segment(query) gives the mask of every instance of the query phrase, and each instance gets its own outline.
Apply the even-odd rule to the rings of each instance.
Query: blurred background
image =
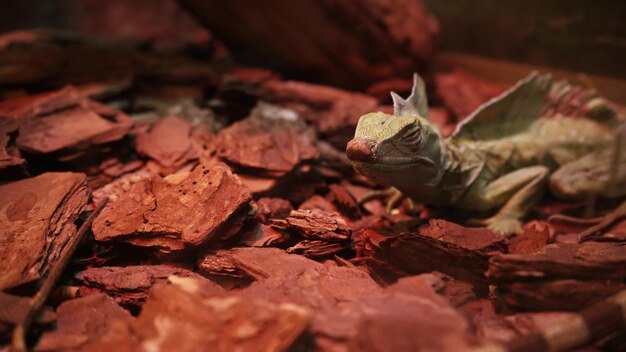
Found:
[[[601,77],[591,79],[613,99],[625,101],[621,93],[612,92],[624,87],[609,79],[626,79],[626,22],[622,19],[626,11],[626,3],[621,1],[543,0],[518,1],[472,0],[439,1],[435,0],[367,0],[355,2],[305,0],[296,2],[281,0],[262,2],[250,0],[227,1],[185,0],[108,0],[25,0],[0,2],[0,31],[7,32],[23,29],[46,28],[67,30],[94,37],[113,39],[128,38],[166,42],[174,46],[182,41],[203,39],[213,47],[224,45],[239,63],[272,68],[288,76],[360,90],[382,79],[405,77],[413,71],[425,72],[430,66],[451,64],[463,66],[490,79],[496,79],[508,84],[533,67],[563,70],[565,75],[582,73]],[[503,60],[532,66],[495,66],[489,59]]]
[[[446,1],[424,0],[425,5],[439,21],[440,33],[437,45],[443,50],[456,51],[547,66],[553,66],[622,78],[626,78],[626,23],[626,2],[619,1],[554,0],[550,1],[534,0],[527,1],[465,0]],[[209,15],[199,12],[192,14],[187,12],[180,5],[199,6],[210,1],[194,0],[140,0],[129,1],[119,0],[23,0],[0,2],[0,31],[5,32],[19,29],[42,28],[66,29],[100,37],[180,38],[203,28],[196,19]],[[239,11],[257,11],[254,5],[246,10],[249,1],[231,1],[234,7],[239,6]],[[222,13],[214,16],[229,17],[232,13]],[[217,6],[225,5],[225,1],[216,1]],[[298,6],[297,2],[285,2],[291,6]]]

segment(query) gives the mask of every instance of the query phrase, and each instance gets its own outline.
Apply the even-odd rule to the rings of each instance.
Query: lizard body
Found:
[[[354,139],[348,143],[347,155],[358,172],[382,184],[392,186],[416,201],[436,206],[450,206],[481,211],[500,210],[484,223],[495,232],[507,235],[519,230],[523,218],[548,187],[557,196],[569,199],[577,199],[602,192],[609,173],[610,147],[614,139],[613,129],[624,120],[605,100],[590,92],[584,94],[564,82],[553,82],[551,77],[532,74],[508,91],[484,104],[463,123],[459,125],[451,137],[442,139],[437,127],[428,122],[425,90],[420,78],[416,74],[413,94],[405,101],[394,93],[394,115],[377,112],[362,115],[357,126]],[[582,116],[563,116],[560,111],[567,111],[568,103],[579,105],[575,111],[583,111]]]

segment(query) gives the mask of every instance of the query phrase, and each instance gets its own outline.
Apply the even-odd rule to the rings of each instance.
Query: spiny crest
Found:
[[[410,96],[406,99],[401,98],[397,93],[391,92],[394,108],[394,116],[413,116],[417,115],[428,120],[428,108],[424,82],[418,74],[414,72],[413,79],[413,87]]]

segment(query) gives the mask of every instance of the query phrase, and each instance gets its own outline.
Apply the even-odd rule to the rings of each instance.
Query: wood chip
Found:
[[[197,158],[196,152],[192,145],[191,132],[192,134],[192,127],[190,123],[184,119],[173,116],[167,116],[153,125],[150,130],[137,136],[136,142],[136,146],[138,154],[148,157],[156,161],[164,168],[165,174],[169,174],[175,172],[188,162]]]
[[[77,230],[75,222],[85,206],[89,196],[84,174],[72,173],[46,173],[36,177],[0,185],[0,213],[0,226],[3,230],[0,234],[0,267],[0,291],[36,280],[44,276],[51,264],[55,262],[64,246]]]
[[[251,195],[237,176],[233,175],[228,167],[220,162],[204,165],[200,165],[190,172],[185,172],[162,178],[158,176],[140,180],[131,186],[129,190],[115,201],[110,202],[94,222],[93,229],[95,239],[100,241],[117,240],[126,241],[138,246],[157,247],[165,251],[183,250],[186,246],[197,247],[210,242],[227,238],[236,232],[241,225],[242,219],[248,216]]]
[[[218,156],[226,162],[244,171],[267,176],[282,176],[291,171],[302,161],[314,159],[319,155],[314,143],[315,136],[312,130],[307,128],[303,122],[298,120],[294,112],[287,116],[281,116],[288,113],[278,108],[267,105],[260,105],[252,113],[251,117],[233,124],[219,133],[215,142],[217,149]]]
[[[202,282],[204,291],[215,290],[216,293],[222,291],[220,286],[189,270],[168,265],[133,265],[135,266],[117,267],[109,267],[89,268],[78,273],[75,278],[80,285],[79,295],[84,296],[102,292],[113,298],[117,303],[127,307],[139,307],[147,300],[148,296],[154,287],[168,282],[168,278],[173,275],[179,277],[192,277],[197,279]]]

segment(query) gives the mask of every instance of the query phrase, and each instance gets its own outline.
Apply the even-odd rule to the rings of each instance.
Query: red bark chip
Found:
[[[292,120],[278,116],[273,116],[271,110],[278,108],[267,105],[260,105],[252,112],[252,116],[242,121],[235,123],[221,131],[218,135],[216,142],[218,156],[226,162],[244,170],[253,170],[269,176],[281,176],[293,170],[302,161],[318,157],[318,152],[314,145],[315,137],[314,132],[295,116]]]
[[[339,302],[349,302],[377,292],[381,289],[370,277],[367,273],[354,267],[339,267],[331,264],[325,265],[295,254],[289,254],[282,250],[275,248],[234,248],[229,250],[221,250],[204,258],[199,265],[201,272],[211,275],[223,272],[238,273],[232,276],[234,282],[240,279],[238,286],[249,284],[244,291],[255,297],[267,299],[273,302],[289,302],[313,308],[320,312],[332,311]]]
[[[290,303],[310,309],[313,315],[311,328],[317,347],[323,350],[377,350],[428,349],[439,350],[456,348],[465,349],[474,343],[464,318],[451,307],[443,297],[437,294],[438,281],[428,276],[404,279],[394,286],[382,290],[364,271],[352,266],[338,266],[330,262],[321,264],[298,255],[290,255],[279,249],[267,248],[236,248],[229,250],[224,250],[208,256],[200,263],[200,267],[205,273],[222,271],[239,272],[238,277],[253,281],[238,291],[240,295],[257,299],[265,299],[277,304]]]
[[[550,238],[551,227],[548,223],[544,224],[537,223],[524,226],[524,233],[515,237],[510,240],[508,245],[509,253],[516,254],[530,254],[541,250],[546,245]],[[553,228],[551,232],[554,232]]]
[[[73,155],[95,146],[119,140],[129,132],[132,126],[132,120],[122,112],[114,110],[97,102],[86,99],[74,87],[67,87],[58,91],[29,97],[19,98],[14,101],[8,101],[0,104],[0,116],[10,116],[19,119],[19,134],[15,144],[21,149],[36,154]]]
[[[378,105],[378,101],[374,98],[363,94],[355,93],[331,87],[296,81],[285,81],[271,80],[262,85],[262,95],[272,102],[294,110],[301,114],[305,119],[313,124],[320,133],[325,134],[332,133],[347,127],[355,127],[361,115],[374,111]]]
[[[490,258],[489,269],[486,274],[491,281],[497,284],[505,303],[513,307],[531,310],[554,309],[565,310],[579,310],[616,293],[625,287],[623,281],[626,276],[626,251],[621,243],[588,241],[583,243],[556,243],[545,246],[542,250],[531,253],[515,254],[496,254]]]
[[[64,246],[77,230],[75,222],[87,202],[89,194],[85,181],[85,175],[76,173],[46,173],[36,177],[1,185],[0,186],[0,244],[0,290],[6,289],[38,279],[47,273],[49,266],[55,262]]]
[[[17,135],[18,123],[18,119],[10,116],[2,116],[0,112],[0,179],[12,177],[16,174],[24,173],[19,169],[22,169],[26,162],[25,159],[21,158],[19,151],[15,146],[14,135]]]
[[[285,250],[289,253],[299,254],[312,259],[319,259],[333,256],[351,248],[351,244],[348,242],[330,242],[318,240],[303,240]]]
[[[543,281],[529,282],[519,281],[508,284],[504,283],[497,285],[502,299],[507,305],[516,309],[533,311],[552,310],[575,311],[588,307],[595,303],[600,302],[626,288],[626,284],[617,280],[586,280],[564,279],[556,279]]]
[[[347,240],[350,236],[351,230],[346,220],[341,217],[341,215],[335,212],[331,212],[318,209],[311,210],[293,210],[285,220],[275,220],[271,222],[272,226],[278,229],[294,231],[302,237],[308,239],[330,241],[342,241]]]
[[[79,295],[85,295],[97,292],[103,292],[115,299],[116,302],[125,306],[140,306],[145,302],[149,294],[153,288],[160,284],[167,283],[170,276],[174,275],[178,277],[191,277],[196,279],[203,284],[203,288],[207,291],[214,291],[216,294],[223,291],[220,286],[189,270],[167,265],[135,265],[137,266],[117,267],[111,267],[89,268],[76,274],[76,279],[81,285]]]
[[[154,290],[149,300],[143,308],[134,328],[141,341],[142,349],[150,351],[196,351],[201,350],[224,351],[285,351],[294,345],[305,330],[310,319],[310,314],[307,309],[293,304],[285,303],[274,304],[258,298],[236,295],[217,297],[208,297],[193,285],[193,279],[188,284],[162,286]]]
[[[255,201],[258,209],[258,216],[261,221],[265,223],[271,219],[282,219],[287,217],[293,209],[293,207],[290,202],[284,199],[280,198],[273,198],[265,197]]]
[[[94,204],[99,204],[107,198],[111,201],[115,201],[126,193],[129,192],[132,186],[139,181],[149,179],[156,174],[144,168],[138,170],[119,177],[104,186],[93,191],[93,195],[92,199]]]
[[[489,252],[494,251],[504,250],[504,242],[502,237],[495,234],[485,228],[468,228],[449,222],[441,220],[432,220],[426,225],[421,227],[417,233],[405,233],[395,236],[379,236],[375,233],[366,232],[366,253],[390,265],[407,273],[417,274],[434,271],[439,271],[458,279],[466,281],[479,286],[484,290],[487,284],[484,274],[488,267]],[[371,234],[376,236],[370,241]]]
[[[169,277],[172,283],[160,285],[152,291],[138,318],[134,318],[103,293],[69,301],[61,305],[58,311],[58,330],[44,334],[36,350],[76,350],[80,351],[111,350],[118,351],[157,350],[195,351],[199,350],[236,351],[283,351],[294,345],[305,330],[310,319],[310,313],[304,308],[288,303],[275,304],[259,299],[234,295],[225,295],[208,290],[197,277],[193,278]]]
[[[458,246],[463,249],[480,251],[484,253],[502,248],[502,237],[482,227],[466,227],[444,220],[431,220],[427,225],[420,228],[420,234],[427,237],[439,240],[448,244]]]
[[[361,214],[357,200],[353,197],[351,193],[342,185],[336,184],[332,184],[328,186],[330,191],[328,197],[338,208],[343,214],[353,219],[358,219]]]
[[[379,294],[362,300],[344,308],[341,312],[341,322],[352,325],[349,335],[343,337],[349,350],[368,351],[419,351],[423,350],[442,351],[462,351],[477,346],[478,342],[470,333],[469,326],[464,317],[448,304],[448,302],[418,280],[413,282],[414,278],[407,278],[402,280],[397,284],[389,287]],[[337,337],[332,335],[342,331],[329,324],[329,326],[337,330],[333,333],[329,332],[330,339],[322,342],[332,346],[343,345],[336,343]]]
[[[138,136],[136,142],[136,146],[138,154],[148,157],[156,161],[163,167],[175,171],[186,163],[198,157],[193,147],[191,138],[192,128],[191,124],[186,120],[173,116],[168,116],[155,123],[149,131]]]
[[[0,103],[0,115],[12,117],[18,119],[26,118],[38,115],[46,115],[62,109],[69,106],[77,106],[83,98],[77,89],[69,86],[58,90],[30,96],[25,96],[4,101]]]
[[[104,294],[98,294],[87,297],[71,300],[64,303],[57,309],[57,330],[45,333],[36,346],[37,351],[56,351],[61,350],[84,351],[100,351],[104,350],[117,351],[134,351],[137,341],[132,334],[131,327],[135,320],[130,313],[119,306],[109,297]]]
[[[529,255],[517,254],[497,254],[492,257],[487,275],[492,279],[497,281],[534,280],[547,280],[557,278],[571,278],[591,280],[596,280],[600,278],[622,280],[626,277],[626,249],[621,243],[599,242],[588,241],[581,244],[577,243],[556,243],[545,246],[543,251]]]
[[[224,239],[238,230],[239,220],[248,215],[251,195],[237,176],[233,175],[227,166],[218,162],[197,166],[193,171],[171,175],[164,178],[157,176],[140,180],[131,186],[129,191],[107,205],[95,220],[92,227],[95,239],[100,241],[113,240],[123,240],[139,246],[155,246],[166,251],[181,250],[187,246],[199,246],[213,240]]]

